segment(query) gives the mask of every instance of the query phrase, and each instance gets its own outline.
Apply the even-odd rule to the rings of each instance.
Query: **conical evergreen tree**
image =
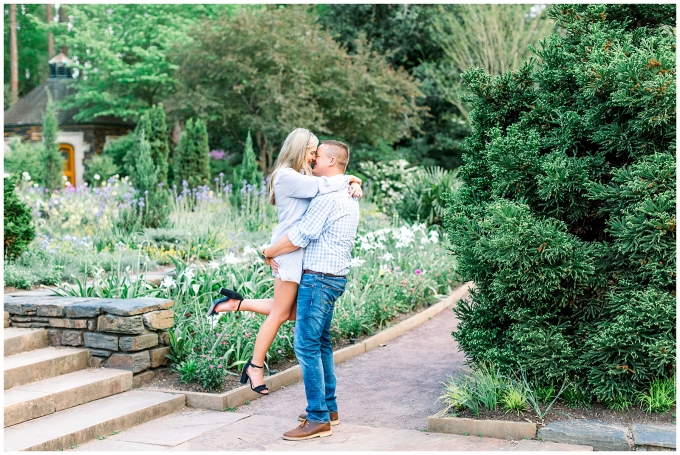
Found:
[[[144,136],[149,145],[152,159],[157,172],[158,183],[167,183],[169,147],[167,126],[162,104],[158,104],[142,114],[137,123],[134,134],[138,134],[140,130],[144,130]],[[129,147],[123,158],[123,170],[128,175],[132,175],[135,171],[135,162],[141,151],[135,147]],[[139,140],[134,143],[139,144]]]
[[[245,181],[251,185],[258,187],[260,186],[263,179],[263,173],[260,171],[253,148],[253,141],[249,130],[241,164],[234,169],[234,183],[236,188],[238,189],[243,186],[243,181]]]
[[[565,378],[609,406],[622,408],[657,377],[671,377],[675,370],[675,251],[676,247],[675,124],[675,5],[571,5],[551,6],[549,13],[565,33],[548,36],[535,51],[538,57],[515,71],[493,78],[474,68],[462,76],[472,93],[472,133],[465,143],[466,153],[460,175],[466,184],[449,198],[446,223],[461,278],[476,282],[470,303],[463,302],[454,310],[461,320],[453,335],[471,362],[493,362],[509,373],[524,370],[541,381],[560,385]]]
[[[207,129],[204,122],[199,119],[189,119],[186,123],[185,129],[182,134],[181,138],[175,151],[174,163],[175,167],[174,171],[175,183],[179,185],[185,180],[191,188],[209,184],[210,171],[209,162],[209,149]]]
[[[43,143],[43,160],[45,168],[45,187],[51,190],[57,190],[63,188],[63,174],[64,160],[58,147],[57,140],[58,125],[56,115],[56,108],[50,92],[47,91],[48,100],[45,113],[42,127]]]
[[[151,146],[145,137],[145,133],[144,129],[137,129],[135,133],[136,140],[135,149],[138,150],[138,155],[135,161],[135,168],[132,174],[131,179],[134,188],[139,191],[139,196],[142,208],[142,225],[146,227],[156,227],[165,226],[169,212],[168,193],[162,184],[159,185],[158,178],[158,172],[152,158],[151,151]]]

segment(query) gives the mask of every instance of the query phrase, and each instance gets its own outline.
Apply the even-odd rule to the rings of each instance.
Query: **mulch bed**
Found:
[[[165,389],[172,390],[211,393],[223,393],[237,388],[242,386],[239,381],[240,375],[236,376],[230,375],[227,376],[224,387],[218,390],[209,391],[204,388],[198,383],[186,383],[181,381],[179,373],[173,371],[169,368],[163,368],[156,370],[155,377],[141,386],[144,388]],[[279,362],[270,364],[268,368],[277,372],[281,372],[297,364],[297,359],[285,359]],[[411,312],[407,313],[401,314],[391,321],[383,330],[392,326],[418,313],[429,306],[423,305]],[[349,339],[339,339],[333,346],[334,351],[350,346]],[[356,338],[355,345],[360,343],[374,334],[370,335],[366,335]]]
[[[660,414],[656,413],[647,413],[638,408],[632,408],[627,411],[614,411],[599,403],[593,403],[590,409],[568,407],[558,401],[551,408],[542,424],[547,424],[554,421],[587,420],[595,420],[606,423],[629,426],[633,423],[660,425],[670,425],[675,423],[676,406],[672,407],[668,412]],[[534,411],[525,411],[518,416],[516,412],[506,413],[501,410],[494,411],[480,410],[480,415],[476,416],[467,408],[465,411],[455,412],[455,417],[461,417],[479,420],[492,420],[540,423]],[[453,417],[451,409],[446,417]],[[542,405],[542,410],[547,405]]]

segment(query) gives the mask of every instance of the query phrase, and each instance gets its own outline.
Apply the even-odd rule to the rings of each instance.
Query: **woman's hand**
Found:
[[[275,260],[272,258],[266,258],[264,261],[266,265],[268,265],[273,268],[274,273],[277,273],[278,275],[278,267],[279,267]]]
[[[351,197],[355,197],[360,198],[364,195],[363,194],[360,184],[356,183],[351,183],[349,189],[349,196]]]
[[[362,183],[362,180],[359,178],[353,175],[347,175],[348,179],[349,178],[349,184],[356,183],[359,185],[363,184]]]

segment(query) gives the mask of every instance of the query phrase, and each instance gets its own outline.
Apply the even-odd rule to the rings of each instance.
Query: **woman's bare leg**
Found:
[[[269,315],[274,305],[275,299],[244,299],[241,304],[240,311],[249,311],[265,315]],[[238,300],[234,299],[230,299],[214,307],[216,312],[222,312],[235,311],[238,307]],[[295,320],[296,308],[296,304],[295,302],[289,314],[288,320]]]
[[[274,288],[274,304],[269,314],[260,328],[255,343],[252,361],[255,365],[263,366],[266,354],[278,331],[281,325],[290,318],[296,304],[298,283],[289,281],[283,281],[276,277]],[[258,386],[264,384],[263,373],[263,369],[257,368],[249,367],[247,373],[251,379],[251,384],[253,388]]]
[[[240,311],[249,311],[265,315],[269,315],[274,304],[274,299],[244,299],[241,304]],[[222,312],[235,311],[238,307],[238,300],[234,299],[230,299],[221,303],[215,307],[215,312]]]

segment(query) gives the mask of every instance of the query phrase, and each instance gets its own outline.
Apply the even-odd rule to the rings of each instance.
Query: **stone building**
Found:
[[[86,121],[78,121],[73,118],[77,113],[77,109],[64,110],[59,108],[59,103],[76,91],[71,85],[76,82],[68,65],[71,60],[62,52],[49,61],[50,71],[49,78],[18,101],[4,112],[4,141],[6,150],[11,141],[20,139],[31,142],[42,141],[42,122],[48,99],[47,93],[48,89],[57,106],[57,118],[59,129],[57,140],[61,151],[65,158],[64,174],[73,186],[84,184],[84,162],[95,153],[101,153],[105,144],[112,139],[126,134],[134,128],[134,123],[124,121],[112,116],[100,117]]]

